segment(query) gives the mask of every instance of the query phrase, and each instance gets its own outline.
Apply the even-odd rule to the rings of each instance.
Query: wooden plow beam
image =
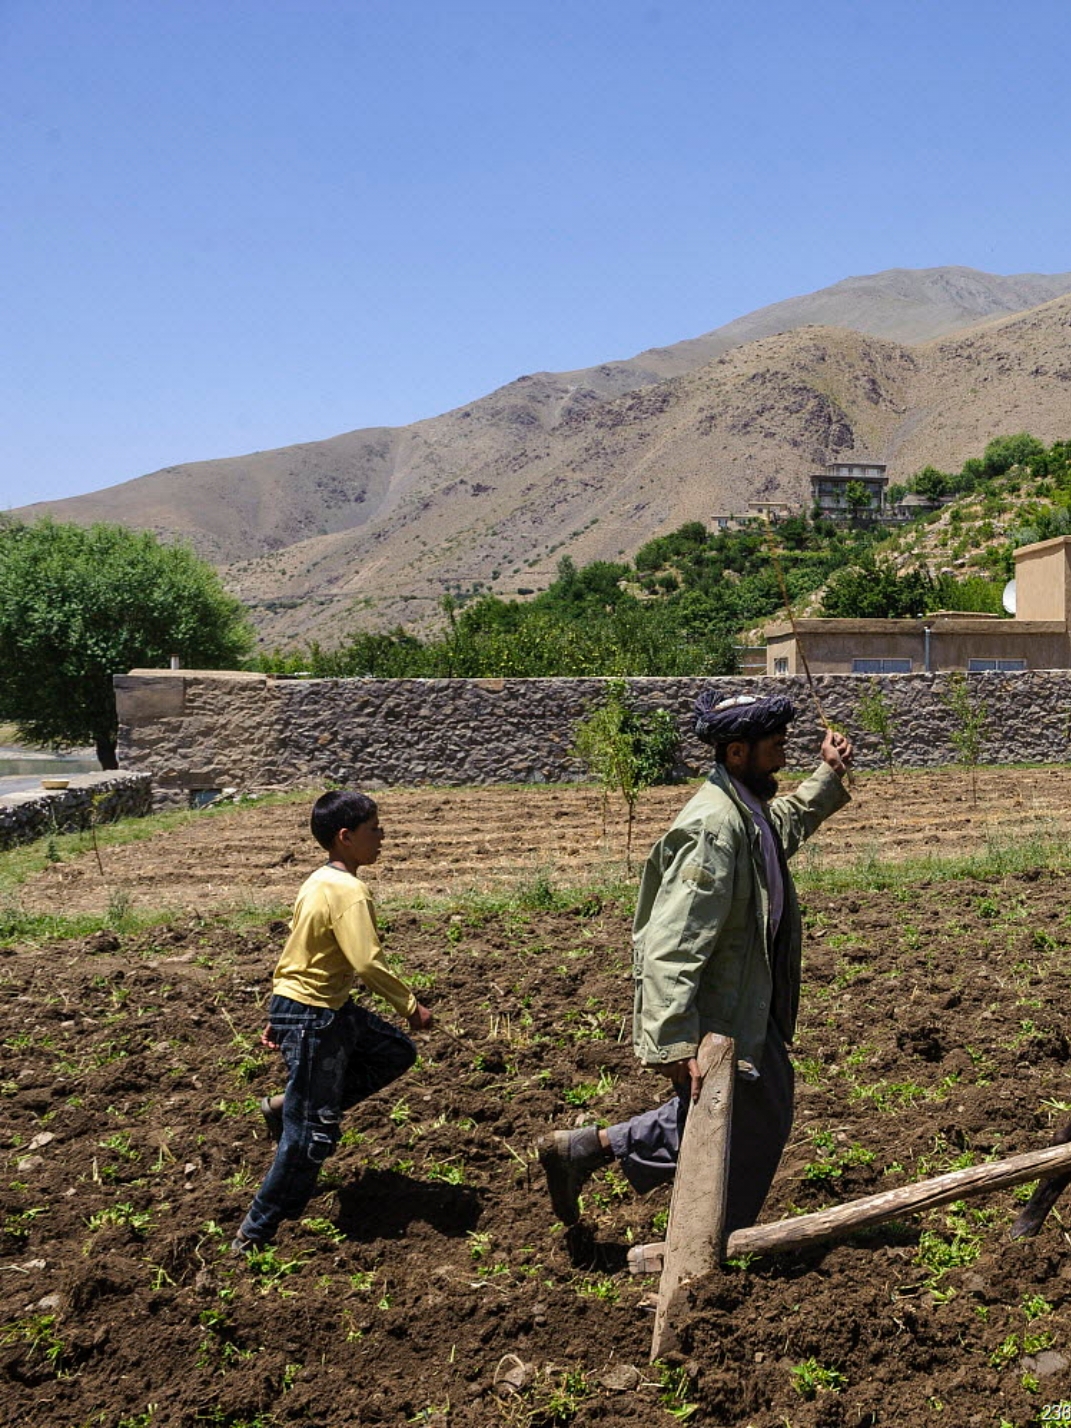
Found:
[[[925,1181],[872,1195],[815,1213],[768,1225],[739,1230],[728,1238],[727,1256],[768,1253],[803,1247],[830,1238],[846,1235],[905,1215],[925,1211],[971,1195],[982,1194],[1071,1169],[1071,1145],[1059,1145],[952,1172]]]
[[[1034,1234],[1060,1190],[1071,1178],[1071,1142],[952,1172],[805,1215],[736,1231],[725,1242],[723,1234],[735,1052],[728,1038],[707,1037],[700,1049],[700,1070],[704,1064],[704,1049],[714,1082],[708,1091],[707,1079],[686,1123],[673,1193],[665,1243],[635,1246],[628,1255],[632,1273],[662,1272],[651,1354],[652,1362],[676,1344],[674,1325],[688,1283],[711,1271],[725,1258],[790,1251],[843,1236],[910,1214],[926,1211],[965,1197],[981,1194],[1042,1178],[1031,1204],[1044,1207],[1025,1224],[1025,1211],[1013,1229],[1013,1235]]]

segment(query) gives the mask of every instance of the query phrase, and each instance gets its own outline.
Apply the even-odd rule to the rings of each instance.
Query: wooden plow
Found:
[[[691,1282],[713,1271],[724,1259],[798,1249],[970,1196],[1012,1186],[1040,1177],[1041,1183],[1011,1229],[1013,1239],[1036,1234],[1060,1193],[1071,1181],[1071,1125],[1065,1128],[1052,1146],[999,1161],[962,1169],[813,1213],[724,1235],[733,1087],[736,1070],[735,1046],[731,1039],[710,1033],[704,1038],[697,1056],[703,1080],[700,1096],[689,1112],[681,1145],[664,1243],[635,1246],[627,1255],[632,1273],[661,1272],[651,1352],[651,1362],[676,1346],[676,1326]]]

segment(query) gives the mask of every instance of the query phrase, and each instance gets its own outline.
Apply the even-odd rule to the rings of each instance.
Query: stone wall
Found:
[[[156,802],[187,801],[194,792],[234,786],[248,789],[290,785],[289,779],[278,776],[286,758],[278,726],[279,690],[297,689],[297,683],[271,680],[261,675],[222,671],[136,671],[114,679],[119,722],[118,760],[122,768],[151,774]]]
[[[198,790],[292,788],[337,781],[371,788],[404,784],[460,784],[576,780],[586,773],[571,753],[574,725],[601,701],[607,681],[601,679],[485,680],[284,680],[259,675],[182,671],[137,671],[115,679],[120,719],[119,757],[123,768],[151,773],[157,799],[185,800]],[[881,677],[830,675],[815,680],[826,717],[857,741],[857,767],[878,768],[883,762],[880,741],[859,728],[859,698],[875,685],[882,690],[892,713],[894,759],[902,765],[930,766],[955,762],[958,756],[950,737],[959,726],[946,702],[953,675],[919,674]],[[1050,762],[1071,758],[1071,670],[969,676],[968,689],[988,710],[983,763]],[[711,752],[688,733],[690,711],[697,692],[712,682],[729,693],[789,692],[800,710],[789,741],[790,765],[803,768],[817,760],[822,725],[804,679],[723,679],[639,678],[626,681],[637,708],[670,710],[683,732],[681,774],[697,774],[709,766]]]
[[[75,831],[88,827],[91,822],[105,822],[128,816],[143,816],[152,811],[151,779],[148,773],[103,771],[70,776],[68,788],[61,790],[37,790],[8,794],[0,802],[0,848],[41,838],[53,833]]]

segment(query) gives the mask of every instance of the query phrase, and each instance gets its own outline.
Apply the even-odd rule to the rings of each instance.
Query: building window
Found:
[[[777,657],[774,661],[774,676],[787,676],[789,672],[789,661],[787,657]]]
[[[1014,672],[1027,670],[1027,660],[1020,658],[994,659],[984,658],[970,658],[968,662],[968,673],[993,672]]]
[[[910,673],[912,669],[912,660],[903,658],[852,658],[852,673],[865,674],[879,674]]]

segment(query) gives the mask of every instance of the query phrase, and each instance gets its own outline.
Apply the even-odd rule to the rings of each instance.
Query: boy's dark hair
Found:
[[[353,829],[366,822],[378,813],[377,803],[367,795],[351,790],[331,790],[319,797],[311,810],[310,827],[314,838],[325,850],[329,850],[339,832],[344,828]]]

